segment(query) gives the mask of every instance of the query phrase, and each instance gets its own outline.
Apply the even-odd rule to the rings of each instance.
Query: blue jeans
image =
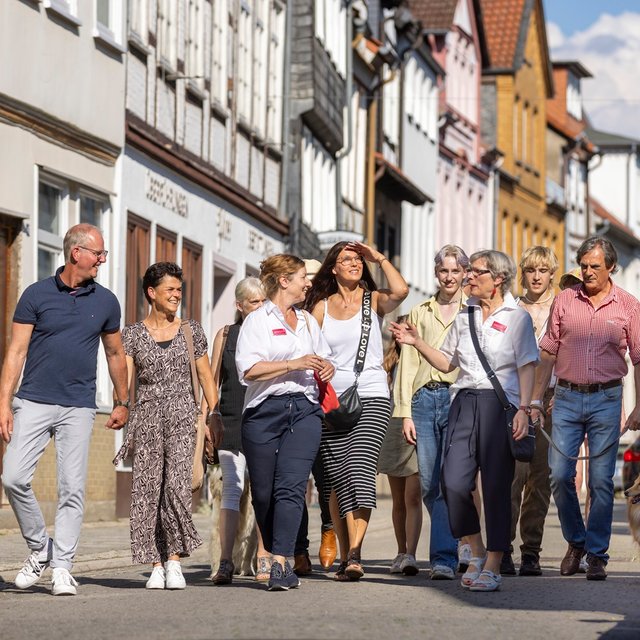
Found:
[[[412,399],[412,416],[416,432],[416,449],[423,501],[431,517],[430,542],[430,566],[445,565],[456,571],[458,562],[457,557],[457,541],[452,535],[449,522],[448,510],[440,486],[441,470],[447,430],[450,402],[449,391],[445,388],[430,390],[423,387],[416,392]]]
[[[591,503],[586,530],[575,486],[576,462],[567,459],[549,447],[549,463],[551,471],[551,485],[559,516],[564,538],[572,545],[585,548],[588,555],[598,556],[606,562],[609,557],[607,553],[611,534],[614,493],[613,478],[618,446],[613,446],[603,455],[590,461],[589,468],[589,488]],[[564,387],[556,386],[552,417],[553,421],[552,436],[560,450],[570,456],[577,456],[586,433],[591,455],[599,453],[619,436],[621,413],[622,386],[616,387],[589,394],[576,392]]]

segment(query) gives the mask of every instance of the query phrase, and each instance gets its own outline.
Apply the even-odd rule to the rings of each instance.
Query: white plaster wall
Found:
[[[124,56],[110,55],[97,48],[93,36],[95,21],[95,3],[84,0],[77,1],[77,16],[83,23],[75,32],[49,18],[42,4],[9,0],[3,0],[0,4],[0,59],[5,62],[0,67],[0,93],[5,93],[111,143],[122,146],[124,142],[124,105],[125,75]]]
[[[436,188],[436,169],[438,153],[437,146],[437,130],[438,94],[435,74],[421,57],[414,53],[410,57],[403,71],[404,110],[402,124],[402,144],[401,167],[405,174],[427,195],[435,200]]]
[[[626,197],[628,166],[628,154],[616,153],[603,155],[601,164],[590,172],[590,194],[602,203],[606,209],[621,220],[626,222]],[[598,163],[594,160],[593,164]]]
[[[213,336],[216,329],[228,319],[218,322],[212,315],[214,305],[213,288],[214,257],[224,261],[225,269],[234,272],[235,281],[242,279],[248,269],[257,271],[262,260],[269,255],[284,251],[284,245],[280,236],[254,220],[228,203],[128,146],[121,166],[122,186],[122,196],[119,208],[123,223],[120,230],[120,239],[122,246],[126,246],[126,213],[131,212],[152,222],[152,248],[154,247],[153,236],[156,227],[160,226],[177,234],[179,245],[184,238],[203,246],[202,309],[203,326],[208,336]],[[188,207],[188,216],[184,217],[148,199],[146,195],[146,183],[148,170],[164,178],[175,189],[186,196]],[[126,290],[125,273],[120,275],[119,287],[121,292]]]

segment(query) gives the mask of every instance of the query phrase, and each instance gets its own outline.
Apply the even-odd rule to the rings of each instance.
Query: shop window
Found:
[[[182,309],[182,317],[188,319],[201,320],[202,297],[202,247],[187,240],[183,240],[182,253],[183,286]]]
[[[156,234],[156,251],[155,262],[176,262],[177,252],[177,235],[161,227],[157,227]]]
[[[125,318],[126,324],[131,324],[144,319],[147,315],[148,307],[146,300],[143,294],[142,281],[144,274],[150,263],[150,226],[149,222],[130,213],[128,217],[127,224],[126,269],[127,276]]]

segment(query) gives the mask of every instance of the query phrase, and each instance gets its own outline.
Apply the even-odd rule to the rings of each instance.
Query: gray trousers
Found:
[[[44,404],[15,398],[13,404],[14,420],[14,430],[3,459],[2,483],[25,540],[31,551],[39,551],[48,543],[48,536],[44,518],[31,486],[37,464],[51,438],[55,439],[57,467],[58,502],[55,523],[55,534],[51,566],[70,569],[77,547],[83,518],[84,498],[90,442],[95,414],[95,409]]]

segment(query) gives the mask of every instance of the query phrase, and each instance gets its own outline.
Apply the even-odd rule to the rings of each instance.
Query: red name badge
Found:
[[[273,335],[279,336],[286,335],[286,330],[282,328],[277,328],[272,330]]]
[[[495,320],[491,326],[491,327],[501,332],[505,332],[507,328],[507,326],[500,323],[496,321]]]

